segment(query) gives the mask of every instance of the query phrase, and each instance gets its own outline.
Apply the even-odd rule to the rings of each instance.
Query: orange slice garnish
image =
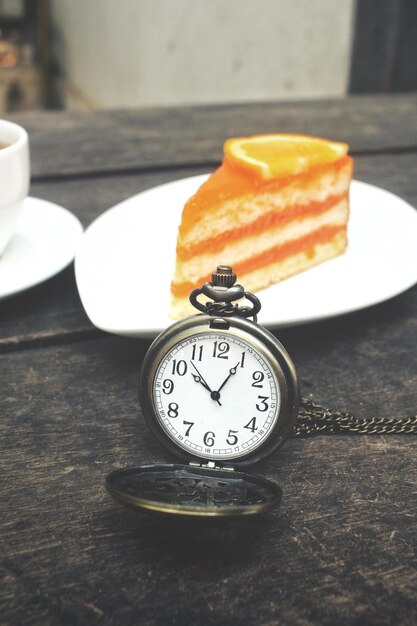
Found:
[[[224,149],[225,155],[237,166],[249,170],[258,177],[264,180],[269,180],[283,176],[305,173],[316,167],[332,163],[346,155],[348,151],[347,144],[314,137],[291,134],[272,134],[247,137],[232,138],[225,141]]]

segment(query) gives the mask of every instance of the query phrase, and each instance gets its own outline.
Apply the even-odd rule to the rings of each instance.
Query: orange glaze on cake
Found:
[[[278,226],[282,226],[294,220],[299,220],[307,217],[319,215],[337,204],[344,199],[348,200],[348,190],[342,194],[331,196],[323,202],[311,202],[307,204],[291,206],[280,213],[272,212],[265,214],[251,223],[223,232],[209,240],[190,245],[177,247],[177,255],[180,260],[184,261],[203,253],[212,253],[222,249],[227,244],[241,238],[258,234],[265,230]]]
[[[267,181],[261,179],[251,172],[233,163],[226,155],[222,164],[199,189],[197,193],[189,199],[184,208],[179,232],[181,237],[187,234],[200,219],[203,212],[224,201],[248,194],[257,194],[264,191],[271,192],[277,191],[297,180],[297,186],[306,185],[321,172],[334,170],[336,172],[352,161],[351,157],[347,155],[330,164],[317,167],[301,175],[294,175],[282,177]]]
[[[233,268],[237,275],[241,275],[252,272],[259,268],[284,259],[299,252],[303,252],[308,256],[314,257],[314,249],[316,245],[329,241],[339,234],[346,230],[346,226],[325,226],[303,237],[272,248],[260,254],[240,262],[234,264]],[[207,275],[197,280],[195,284],[188,282],[177,283],[173,282],[171,286],[172,293],[179,298],[186,298],[189,294],[191,290],[210,280],[212,275]]]

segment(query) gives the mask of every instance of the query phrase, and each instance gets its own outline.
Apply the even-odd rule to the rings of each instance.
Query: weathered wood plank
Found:
[[[176,167],[184,165],[214,165],[221,160],[223,143],[227,137],[257,133],[280,132],[305,133],[347,141],[353,152],[403,149],[417,146],[417,128],[415,122],[417,111],[417,95],[400,95],[391,96],[354,96],[341,100],[281,103],[255,103],[249,104],[111,111],[54,113],[20,113],[9,118],[27,127],[30,135],[32,158],[32,172],[34,178],[143,169],[154,167]]]
[[[323,399],[332,410],[351,411],[354,415],[365,418],[386,416],[393,417],[409,417],[417,414],[417,355],[414,348],[417,335],[417,286],[406,293],[385,303],[351,314],[308,325],[280,330],[275,332],[293,356],[297,367],[300,371],[302,394],[308,397],[310,393]]]
[[[113,338],[0,356],[0,366],[3,372],[0,402],[1,468],[4,503],[0,524],[2,624],[145,624],[212,624],[349,625],[353,623],[382,626],[394,623],[409,626],[416,624],[414,543],[416,535],[415,499],[412,495],[415,476],[415,443],[410,438],[347,436],[294,440],[251,471],[277,481],[285,490],[282,508],[260,519],[215,523],[169,522],[121,508],[109,498],[102,486],[105,474],[113,468],[129,464],[172,461],[152,437],[141,418],[137,402],[137,373],[146,343]],[[340,378],[332,379],[332,362],[314,361],[315,344],[306,347],[300,339],[297,357],[303,354],[300,375],[311,379],[317,400],[337,404],[341,396]],[[346,361],[346,385],[351,379],[352,361]],[[387,369],[376,382],[382,390]],[[365,405],[368,381],[362,376]],[[310,349],[311,360],[304,359]]]
[[[103,478],[109,470],[127,464],[172,461],[146,429],[137,401],[137,373],[149,342],[104,336],[95,331],[82,312],[71,267],[52,281],[0,304],[0,351],[17,351],[1,355],[0,434],[3,507],[0,525],[1,582],[0,587],[1,622],[9,624],[160,624],[351,625],[413,625],[417,622],[415,558],[415,437],[347,436],[294,440],[253,471],[277,481],[285,489],[282,508],[262,519],[215,523],[171,523],[122,509],[103,490]],[[289,131],[292,121],[305,114],[304,133],[314,117],[326,132],[343,126],[340,108],[333,103],[324,111],[330,120],[326,127],[323,104],[298,105],[242,107],[247,117],[238,117],[236,107],[220,107],[204,119],[204,109],[153,111],[138,112],[97,115],[26,116],[34,125],[35,182],[31,193],[67,206],[87,225],[105,209],[145,188],[200,171],[191,169],[163,171],[174,163],[216,163],[225,131],[256,123],[255,112],[268,124],[280,120]],[[350,315],[277,333],[295,359],[303,394],[330,408],[349,410],[360,416],[383,415],[402,417],[415,414],[417,373],[415,351],[417,292],[417,287],[387,303]],[[400,150],[416,145],[414,119],[417,97],[354,100],[344,110],[359,150]],[[356,177],[382,186],[417,204],[416,151],[356,158]],[[116,176],[113,154],[99,155],[106,147],[121,154],[121,169],[132,170],[132,175]],[[112,176],[71,179],[71,175],[108,171]],[[134,134],[141,124],[148,128],[142,141],[130,131]],[[42,127],[56,119],[56,129],[49,134]],[[54,141],[67,138],[68,153]],[[161,150],[163,136],[170,137],[168,150]],[[136,173],[157,164],[161,171]],[[99,120],[91,137],[91,119]]]
[[[71,340],[72,335],[76,339],[82,336],[96,336],[96,332],[85,315],[78,296],[74,279],[73,270],[69,269],[54,279],[27,292],[0,303],[0,351],[8,350],[37,344]],[[192,175],[203,173],[206,169],[187,168],[170,171],[110,177],[98,177],[93,180],[69,180],[58,182],[40,182],[32,184],[31,194],[61,204],[75,213],[86,227],[102,212],[118,202],[155,185]],[[381,186],[396,193],[417,206],[417,185],[415,175],[417,168],[417,154],[412,154],[391,156],[383,155],[364,156],[355,158],[355,178]]]

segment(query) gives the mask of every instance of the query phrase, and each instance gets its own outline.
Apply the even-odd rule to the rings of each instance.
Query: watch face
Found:
[[[203,332],[185,338],[172,346],[161,359],[152,383],[152,391],[154,412],[161,428],[175,444],[191,455],[215,461],[239,458],[255,452],[271,436],[278,419],[281,401],[279,384],[272,363],[267,354],[256,342],[231,333]]]

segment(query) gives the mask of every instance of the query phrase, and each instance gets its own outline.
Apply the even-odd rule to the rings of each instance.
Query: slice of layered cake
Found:
[[[230,139],[225,142],[223,163],[185,204],[178,233],[176,266],[171,288],[172,294],[172,317],[179,318],[193,312],[188,300],[189,292],[209,280],[213,268],[220,264],[232,265],[240,283],[249,291],[255,292],[341,254],[347,246],[346,234],[349,211],[349,186],[352,176],[353,163],[346,144],[306,136],[279,134]]]

